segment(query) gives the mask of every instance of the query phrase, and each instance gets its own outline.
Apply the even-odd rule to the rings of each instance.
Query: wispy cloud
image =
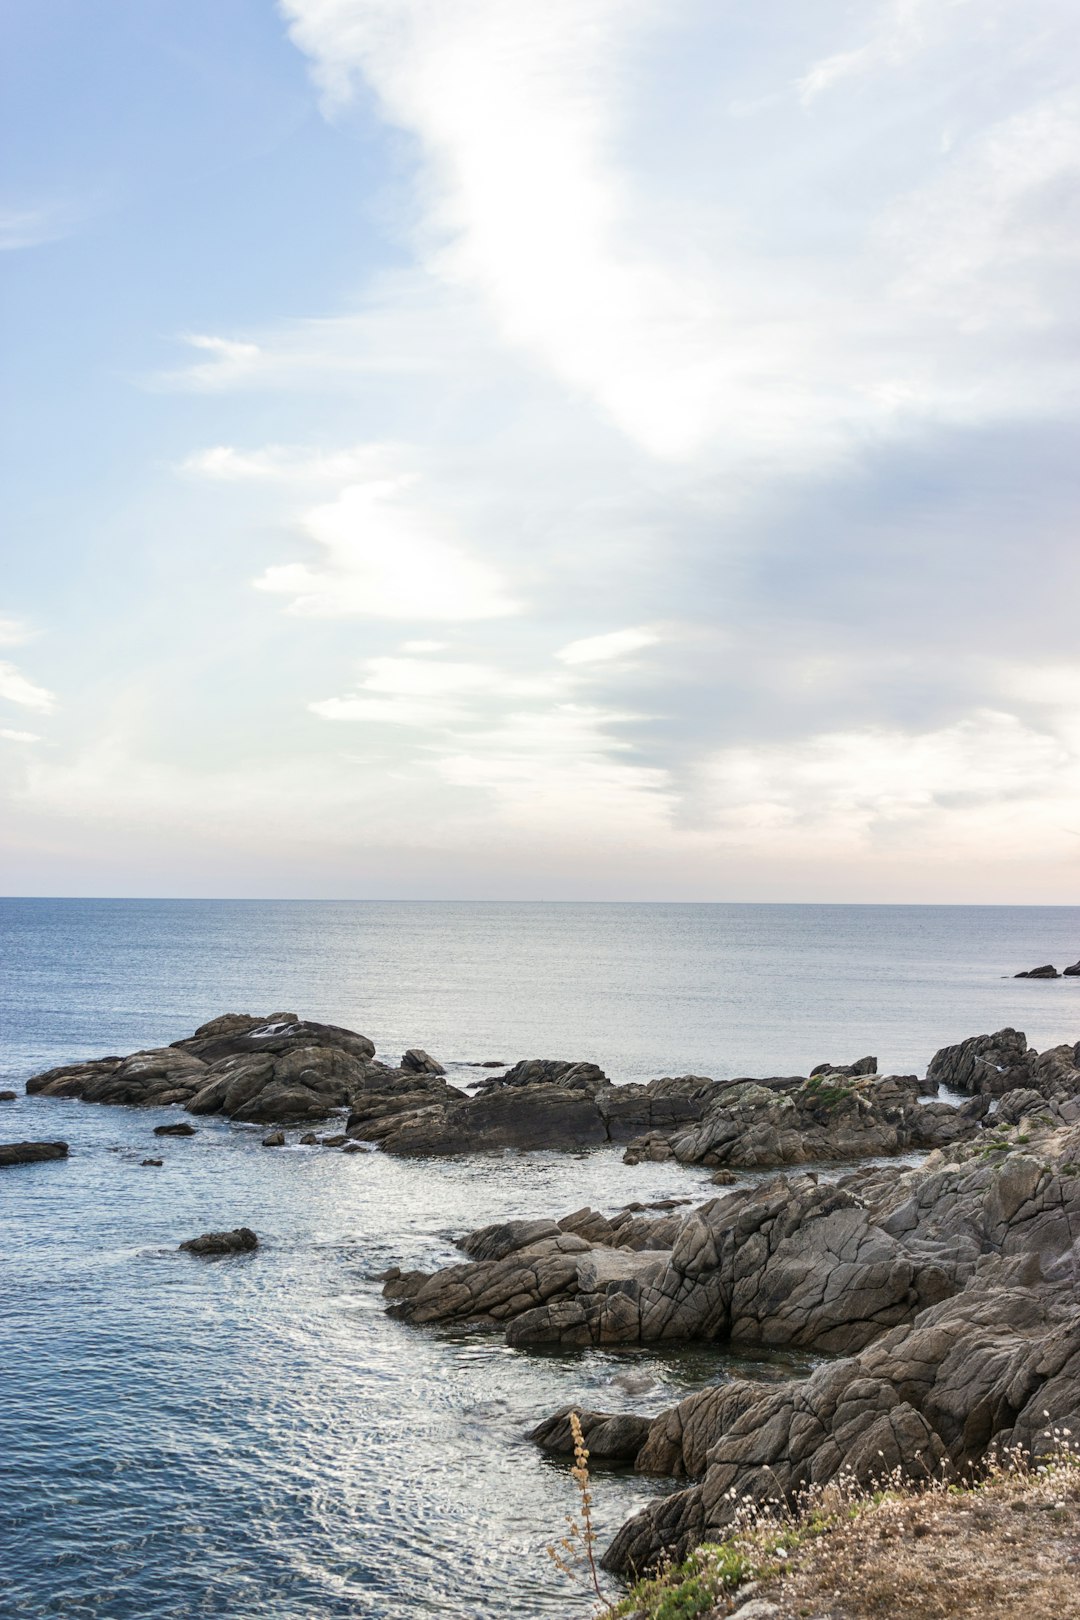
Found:
[[[179,470],[192,475],[221,482],[318,483],[344,484],[383,471],[393,447],[363,444],[339,450],[325,450],[292,445],[271,445],[248,451],[227,445],[219,445],[194,453],[183,461]]]
[[[560,649],[556,655],[562,662],[571,665],[602,663],[621,659],[657,643],[660,638],[656,632],[645,627],[609,632],[575,641]]]
[[[400,473],[345,487],[335,499],[308,512],[301,526],[321,555],[315,566],[302,562],[271,566],[255,583],[260,590],[290,597],[289,611],[300,616],[323,618],[371,617],[413,621],[464,621],[502,617],[518,610],[496,571],[469,555],[449,530],[445,519],[423,502],[413,477]]]
[[[0,698],[23,707],[45,714],[51,712],[56,706],[56,700],[53,694],[27,677],[14,665],[8,662],[0,662]]]

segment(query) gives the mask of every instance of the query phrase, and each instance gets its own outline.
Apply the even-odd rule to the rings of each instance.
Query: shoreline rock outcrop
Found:
[[[935,1148],[976,1133],[988,1106],[978,1097],[958,1109],[941,1102],[922,1100],[937,1089],[913,1076],[882,1076],[854,1067],[846,1069],[819,1069],[807,1079],[732,1082],[718,1086],[701,1119],[674,1132],[654,1133],[629,1145],[626,1162],[669,1159],[716,1168],[775,1168],[817,1161],[842,1161]]]
[[[112,1056],[54,1068],[27,1081],[27,1094],[76,1098],[88,1102],[135,1106],[181,1105],[193,1115],[220,1113],[240,1121],[263,1124],[296,1123],[320,1120],[359,1101],[381,1096],[386,1111],[439,1100],[464,1100],[466,1095],[435,1074],[394,1070],[374,1061],[374,1042],[354,1031],[301,1019],[294,1013],[279,1013],[266,1017],[229,1013],[200,1027],[192,1036],[166,1047],[142,1051],[123,1058]],[[158,1127],[179,1134],[181,1126]]]
[[[579,1414],[594,1460],[685,1481],[684,1488],[654,1501],[622,1527],[604,1556],[606,1568],[629,1575],[723,1534],[749,1503],[790,1496],[846,1473],[867,1486],[892,1471],[909,1480],[961,1474],[1011,1447],[1039,1458],[1059,1443],[1054,1431],[1080,1424],[1080,1043],[1038,1054],[1017,1031],[1001,1031],[941,1050],[930,1069],[997,1110],[983,1110],[976,1135],[936,1150],[918,1167],[862,1166],[833,1184],[802,1173],[744,1186],[693,1208],[656,1214],[626,1210],[611,1219],[588,1208],[556,1220],[508,1221],[470,1233],[461,1243],[466,1260],[436,1272],[386,1273],[384,1292],[392,1314],[414,1324],[499,1331],[514,1348],[635,1346],[697,1340],[723,1346],[796,1348],[830,1358],[806,1376],[777,1383],[741,1378],[707,1386],[656,1417],[598,1411]],[[532,1439],[555,1456],[569,1452],[568,1406],[534,1428]]]

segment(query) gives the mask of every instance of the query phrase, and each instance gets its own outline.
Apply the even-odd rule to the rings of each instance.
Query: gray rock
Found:
[[[1080,960],[1078,962],[1064,969],[1062,977],[1080,977]]]
[[[140,1163],[141,1167],[162,1167],[164,1160],[151,1157],[143,1159]]]
[[[440,1076],[445,1074],[445,1068],[422,1049],[414,1048],[406,1051],[403,1055],[400,1066],[404,1071]]]
[[[575,1443],[570,1424],[570,1414],[577,1411],[581,1423],[583,1438],[593,1463],[632,1463],[647,1439],[652,1424],[650,1419],[634,1415],[591,1412],[568,1406],[544,1420],[528,1437],[551,1455],[573,1457]]]
[[[240,1120],[266,1124],[323,1119],[336,1108],[349,1107],[364,1091],[374,1074],[395,1073],[373,1063],[374,1045],[368,1038],[346,1029],[299,1019],[293,1012],[264,1017],[229,1013],[202,1026],[194,1035],[169,1047],[140,1052],[126,1058],[110,1057],[50,1070],[27,1083],[28,1093],[80,1098],[84,1101],[145,1106],[181,1103],[194,1115],[220,1112]]]
[[[875,1060],[868,1058],[843,1070],[820,1070],[805,1081],[763,1082],[745,1081],[719,1086],[699,1100],[701,1116],[680,1129],[652,1133],[629,1146],[625,1158],[630,1163],[668,1158],[720,1168],[775,1168],[818,1160],[844,1160],[935,1147],[975,1134],[979,1128],[978,1118],[936,1102],[921,1102],[925,1087],[915,1076],[880,1077],[863,1069]]]
[[[230,1231],[210,1232],[181,1243],[178,1249],[200,1255],[219,1255],[254,1251],[258,1246],[258,1238],[254,1231],[246,1227],[241,1227]]]
[[[1038,979],[1056,979],[1062,976],[1052,964],[1046,964],[1037,968],[1017,973],[1013,978]]]
[[[155,1127],[153,1134],[160,1137],[190,1137],[197,1133],[195,1128],[187,1122],[178,1122],[173,1124],[166,1124]]]
[[[270,1133],[261,1140],[264,1147],[277,1147],[284,1146],[286,1142],[285,1132],[278,1130]]]
[[[68,1143],[63,1142],[20,1142],[16,1143],[0,1144],[0,1167],[6,1167],[67,1158],[69,1153]]]

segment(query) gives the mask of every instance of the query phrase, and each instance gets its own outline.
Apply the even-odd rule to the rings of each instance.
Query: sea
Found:
[[[192,1139],[155,1139],[152,1127],[186,1115],[23,1096],[26,1078],[57,1063],[170,1043],[223,1011],[293,1012],[367,1033],[386,1060],[421,1045],[465,1085],[479,1063],[541,1057],[594,1060],[617,1082],[688,1073],[723,1078],[807,1073],[813,1065],[876,1055],[882,1072],[922,1073],[937,1047],[1011,1024],[1038,1047],[1080,1039],[1080,979],[1015,980],[1018,970],[1080,959],[1080,907],[437,903],[15,899],[0,901],[0,1085],[20,1093],[0,1106],[0,1141],[66,1139],[69,1160],[0,1171],[0,1616],[100,1620],[337,1620],[437,1616],[476,1620],[584,1620],[596,1605],[549,1558],[577,1504],[565,1464],[542,1457],[526,1438],[531,1424],[564,1404],[655,1413],[704,1383],[737,1375],[772,1380],[807,1372],[814,1360],[713,1346],[542,1354],[510,1350],[497,1335],[416,1329],[386,1317],[378,1276],[388,1266],[433,1268],[460,1259],[454,1241],[488,1221],[709,1195],[707,1174],[680,1165],[623,1165],[619,1149],[417,1161],[312,1148],[263,1149],[261,1129],[203,1117]],[[600,1539],[671,1484],[616,1471],[597,1471],[593,1486]],[[260,1234],[256,1253],[204,1262],[176,1249],[182,1238],[243,1223]]]

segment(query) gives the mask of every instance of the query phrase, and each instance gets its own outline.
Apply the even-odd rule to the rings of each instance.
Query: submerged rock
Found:
[[[284,1146],[286,1141],[285,1133],[279,1130],[270,1133],[261,1140],[264,1147],[277,1147]]]
[[[141,1167],[162,1167],[164,1161],[159,1158],[146,1158],[140,1161]]]
[[[1051,963],[1029,970],[1016,973],[1013,978],[1036,979],[1056,979],[1062,976]]]
[[[17,1143],[0,1144],[0,1167],[5,1167],[68,1158],[69,1148],[67,1142],[19,1142]]]
[[[258,1247],[258,1237],[251,1228],[241,1227],[230,1231],[205,1233],[195,1238],[180,1243],[179,1249],[199,1255],[218,1255],[252,1251]]]
[[[197,1133],[195,1128],[185,1121],[157,1126],[152,1134],[161,1137],[190,1137]]]
[[[17,1093],[13,1090],[7,1089],[5,1090],[0,1090],[0,1101],[12,1101],[17,1099]]]

